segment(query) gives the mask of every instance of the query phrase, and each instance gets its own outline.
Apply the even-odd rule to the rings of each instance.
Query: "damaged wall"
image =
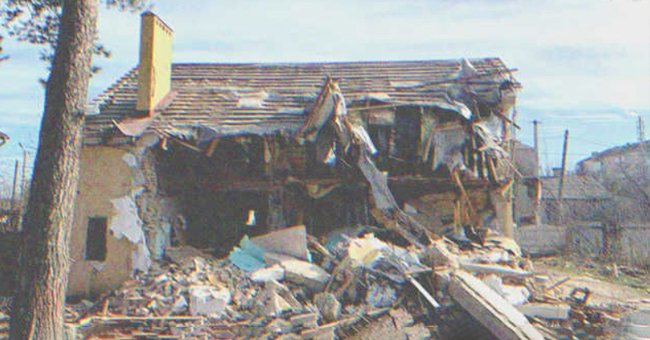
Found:
[[[514,217],[518,226],[531,225],[536,225],[540,224],[539,217],[539,211],[541,191],[541,186],[540,181],[534,178],[523,178],[515,180],[514,189]]]
[[[80,160],[81,174],[75,210],[75,219],[71,241],[71,255],[73,262],[71,267],[68,291],[68,296],[82,296],[96,294],[116,287],[135,273],[147,271],[153,259],[159,259],[163,257],[165,247],[171,244],[172,229],[176,226],[176,207],[173,200],[161,194],[158,189],[158,177],[155,158],[151,152],[150,147],[158,142],[157,138],[148,136],[142,138],[134,145],[127,147],[83,146]],[[94,228],[95,232],[105,232],[107,235],[89,235],[90,224],[105,223],[105,228]],[[103,258],[92,258],[89,247],[106,247],[95,254],[105,254]]]
[[[177,240],[199,248],[210,248],[218,252],[228,252],[245,233],[263,233],[267,228],[286,226],[281,211],[282,197],[275,192],[268,175],[273,169],[264,169],[263,150],[262,143],[246,154],[250,157],[242,157],[243,145],[237,144],[235,138],[227,139],[217,140],[216,146],[209,156],[176,144],[169,145],[166,150],[156,147],[148,152],[150,170],[142,169],[150,179],[147,184],[149,196],[140,206],[146,207],[151,220],[151,228],[168,225]],[[257,158],[256,162],[249,162],[247,158]],[[239,152],[239,157],[232,157]]]
[[[176,199],[169,197],[162,192],[159,185],[160,179],[158,160],[153,149],[147,146],[158,141],[152,140],[138,148],[133,154],[132,170],[136,173],[135,185],[140,187],[136,200],[137,212],[142,222],[149,250],[153,259],[161,259],[164,254],[165,247],[170,246],[173,241],[184,241],[184,233],[186,226],[185,220],[181,215]]]
[[[75,211],[75,218],[71,240],[70,254],[73,259],[69,276],[68,295],[87,295],[113,289],[131,276],[131,261],[125,261],[125,254],[130,254],[139,247],[131,241],[139,239],[142,229],[138,224],[139,218],[130,211],[120,211],[116,208],[135,207],[132,198],[134,172],[123,159],[127,152],[116,148],[97,146],[82,148],[80,163],[80,178]],[[93,261],[85,260],[88,221],[89,217],[106,217],[108,226],[106,241],[106,261]]]
[[[397,101],[390,107],[384,103],[392,97],[385,95],[346,101],[337,79],[328,78],[303,126],[279,130],[255,121],[252,125],[232,126],[224,121],[171,123],[164,127],[152,125],[146,133],[155,133],[162,139],[159,146],[138,133],[138,141],[126,151],[104,147],[86,147],[82,163],[83,178],[75,227],[75,259],[81,259],[74,269],[79,277],[72,291],[83,293],[105,290],[106,286],[125,279],[136,269],[146,270],[151,257],[160,259],[174,235],[187,234],[179,242],[218,251],[229,249],[242,236],[294,224],[306,224],[310,230],[380,222],[372,213],[371,195],[377,208],[388,215],[398,211],[414,230],[418,244],[427,239],[424,230],[411,217],[401,213],[400,207],[415,195],[400,195],[401,178],[411,177],[422,180],[419,184],[445,186],[427,194],[444,192],[453,198],[425,208],[412,205],[409,210],[431,212],[425,220],[436,227],[446,224],[494,227],[509,235],[512,217],[509,180],[512,176],[507,160],[507,139],[509,108],[500,95],[496,101],[473,92],[467,78],[478,74],[469,61],[463,61],[456,80],[439,83],[414,85],[422,97],[416,101]],[[108,229],[106,260],[100,263],[84,260],[87,224],[90,217],[107,217]],[[237,105],[243,107],[257,106],[256,98],[243,98]],[[434,89],[445,93],[444,99],[431,96]],[[475,181],[476,188],[466,190],[465,185]],[[494,81],[510,83],[501,75]]]

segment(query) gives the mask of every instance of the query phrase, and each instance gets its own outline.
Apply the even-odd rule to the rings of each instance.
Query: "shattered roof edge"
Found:
[[[344,64],[355,65],[406,63],[404,64],[432,63],[436,62],[441,63],[455,63],[462,62],[465,58],[471,62],[490,61],[498,62],[499,66],[507,69],[503,60],[499,57],[482,57],[462,58],[436,59],[417,59],[403,60],[399,59],[389,60],[368,60],[346,61],[325,61],[271,62],[182,62],[172,63],[172,67],[177,66],[185,67],[196,66],[259,66],[270,67],[274,66],[311,65],[340,65]],[[101,114],[99,107],[104,104],[125,85],[128,80],[138,72],[138,64],[128,70],[117,80],[88,102],[88,106],[89,113],[94,106],[98,109],[92,115]],[[520,86],[521,84],[513,78],[515,84]]]
[[[290,62],[286,61],[280,62],[265,62],[261,61],[243,62],[180,62],[172,63],[173,66],[191,66],[204,65],[208,66],[212,65],[229,66],[280,66],[303,65],[334,65],[349,64],[353,65],[372,64],[401,63],[415,63],[438,62],[443,63],[460,62],[464,59],[468,59],[470,62],[489,61],[498,61],[505,66],[505,64],[500,57],[477,57],[467,58],[462,57],[458,58],[434,59],[400,59],[378,60],[347,60],[325,61],[300,61]]]

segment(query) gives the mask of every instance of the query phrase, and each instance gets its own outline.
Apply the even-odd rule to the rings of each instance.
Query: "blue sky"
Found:
[[[540,140],[543,166],[558,165],[560,158],[563,131],[567,128],[571,131],[569,158],[571,164],[598,150],[636,140],[636,114],[650,121],[650,1],[559,0],[539,1],[496,0],[490,1],[468,0],[411,1],[391,0],[356,1],[332,0],[323,1],[295,0],[266,1],[260,0],[234,1],[154,0],[153,10],[175,29],[174,60],[178,62],[273,62],[428,59],[499,56],[511,67],[520,69],[515,75],[524,85],[519,101],[520,139],[532,144],[532,119],[542,120]],[[0,173],[13,166],[10,161],[20,153],[17,141],[32,149],[36,146],[44,93],[37,80],[46,76],[45,65],[38,60],[38,48],[5,40],[5,49],[13,58],[0,65],[0,128],[13,137],[11,144],[0,149]],[[95,96],[138,62],[139,14],[101,10],[99,28],[101,40],[112,52],[112,58],[95,61],[104,70],[92,80],[91,95]]]

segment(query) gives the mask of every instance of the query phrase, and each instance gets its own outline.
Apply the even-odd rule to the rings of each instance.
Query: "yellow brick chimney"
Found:
[[[141,14],[141,27],[140,48],[138,94],[136,109],[139,111],[145,111],[149,114],[153,114],[156,107],[169,93],[171,88],[172,42],[173,38],[173,31],[168,25],[152,12],[148,11]]]

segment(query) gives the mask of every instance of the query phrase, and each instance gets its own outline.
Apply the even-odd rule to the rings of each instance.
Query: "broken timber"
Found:
[[[419,282],[409,275],[405,276],[413,286],[423,295],[432,306],[432,307],[437,308],[436,309],[440,307],[440,305],[431,295]]]
[[[527,277],[533,274],[530,272],[512,268],[500,265],[493,265],[474,263],[463,261],[459,261],[462,268],[470,272],[491,274],[495,274],[507,276],[518,277]]]
[[[537,329],[529,323],[525,316],[502,297],[491,289],[484,283],[470,274],[462,271],[456,271],[452,276],[450,284],[450,291],[452,298],[460,304],[464,309],[498,338],[503,340],[526,339],[544,339]]]

